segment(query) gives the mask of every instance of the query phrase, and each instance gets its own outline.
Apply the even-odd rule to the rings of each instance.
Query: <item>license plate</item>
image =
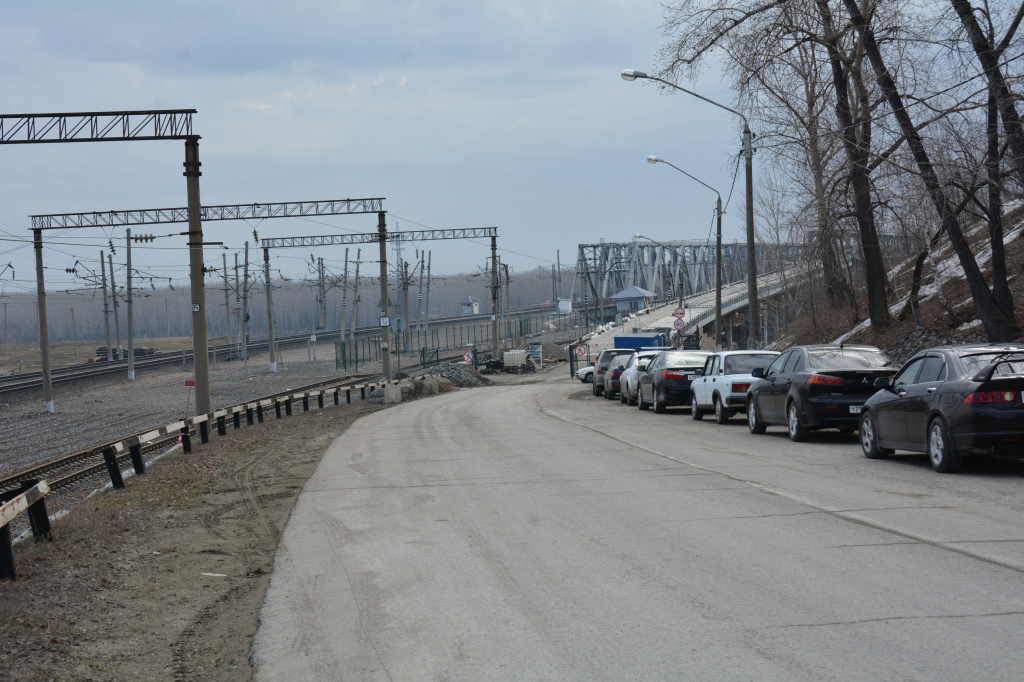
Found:
[[[861,413],[861,410],[862,406],[858,405],[852,405],[850,406],[849,407],[849,413],[852,414],[857,414]]]
[[[694,374],[688,374],[687,376],[686,374],[686,379],[692,381],[696,379],[696,375]]]

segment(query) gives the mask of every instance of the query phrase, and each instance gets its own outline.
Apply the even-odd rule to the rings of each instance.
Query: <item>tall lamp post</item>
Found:
[[[663,163],[673,168],[702,185],[715,192],[717,196],[716,209],[716,255],[715,278],[716,302],[715,329],[715,350],[719,350],[721,340],[722,324],[722,205],[720,193],[714,188],[671,163],[654,155],[647,157],[648,162],[652,164]]]
[[[691,95],[736,115],[742,119],[744,125],[742,142],[745,161],[746,207],[746,232],[748,252],[747,256],[748,312],[748,326],[747,345],[748,349],[756,349],[758,345],[757,332],[759,328],[759,312],[757,292],[757,272],[756,263],[753,207],[752,134],[746,117],[740,112],[678,85],[641,71],[626,69],[621,72],[621,77],[628,82],[640,78],[653,80]]]

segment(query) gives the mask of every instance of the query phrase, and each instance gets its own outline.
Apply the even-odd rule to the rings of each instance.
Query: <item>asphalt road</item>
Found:
[[[300,496],[284,533],[254,646],[258,680],[753,680],[1020,680],[1024,675],[1024,465],[1004,462],[975,465],[958,475],[935,475],[922,456],[872,462],[861,457],[855,437],[823,432],[804,444],[791,444],[780,427],[752,437],[741,418],[728,425],[694,421],[680,409],[661,416],[590,396],[588,387],[558,374],[538,383],[467,390],[406,404],[361,419],[330,448]]]

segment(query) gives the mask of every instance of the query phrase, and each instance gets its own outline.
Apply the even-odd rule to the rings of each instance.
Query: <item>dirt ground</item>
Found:
[[[316,466],[327,445],[360,417],[384,407],[367,402],[325,408],[232,431],[185,456],[179,448],[153,464],[145,476],[128,478],[124,491],[103,490],[53,525],[54,542],[37,544],[29,540],[15,546],[19,581],[0,583],[0,680],[250,680],[249,648],[269,578],[277,542],[299,491]]]

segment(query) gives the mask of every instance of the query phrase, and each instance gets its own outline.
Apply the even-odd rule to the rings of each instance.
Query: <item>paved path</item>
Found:
[[[1024,466],[994,463],[957,477],[935,475],[921,457],[872,462],[859,455],[855,438],[827,432],[796,446],[780,432],[751,437],[744,424],[696,423],[679,410],[660,416],[590,397],[588,387],[558,375],[533,384],[467,390],[406,404],[362,419],[330,447],[299,498],[282,539],[254,648],[258,680],[771,680],[1020,679],[1024,673],[1024,508],[1020,493]]]

